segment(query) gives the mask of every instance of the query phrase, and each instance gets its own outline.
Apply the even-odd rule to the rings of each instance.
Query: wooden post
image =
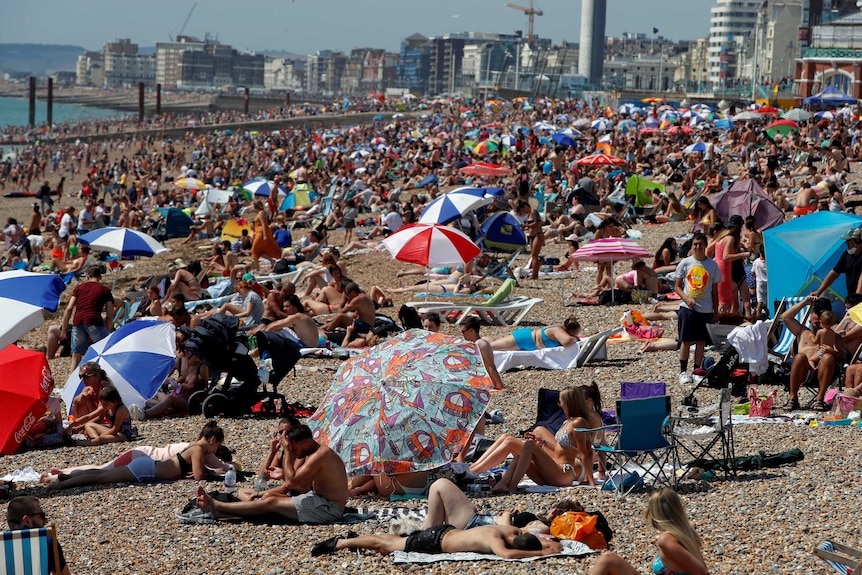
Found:
[[[35,127],[35,119],[36,97],[36,76],[29,76],[29,125],[31,128]]]
[[[162,86],[159,82],[156,85],[156,109],[155,113],[157,117],[161,115],[161,108],[162,100],[161,102],[162,90]]]
[[[143,82],[139,82],[138,87],[138,124],[143,124],[144,118],[144,95],[145,85]]]
[[[244,106],[243,110],[245,115],[249,115],[249,88],[245,86],[244,91]]]
[[[47,116],[46,120],[49,127],[53,127],[53,78],[49,77],[47,81]]]

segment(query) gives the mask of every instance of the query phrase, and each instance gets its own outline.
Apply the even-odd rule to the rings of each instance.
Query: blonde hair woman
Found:
[[[708,575],[708,569],[702,554],[702,541],[690,523],[682,501],[676,492],[667,487],[651,495],[645,514],[645,521],[660,533],[657,539],[658,552],[652,564],[652,572],[656,575]],[[629,575],[639,573],[634,567],[613,552],[606,552],[599,558],[589,575]]]

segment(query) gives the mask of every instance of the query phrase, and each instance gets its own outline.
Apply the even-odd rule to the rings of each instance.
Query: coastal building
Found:
[[[666,57],[662,54],[643,54],[633,57],[613,57],[604,63],[604,80],[607,87],[616,90],[640,90],[652,92],[664,92],[674,89],[678,70],[681,66],[681,57]]]
[[[304,81],[305,61],[286,58],[267,58],[264,63],[264,87],[268,90],[282,90],[299,91],[303,89],[304,85]]]
[[[718,90],[733,84],[742,77],[742,67],[745,47],[756,25],[759,10],[765,0],[717,0],[715,6],[711,8],[710,19],[708,58],[709,66],[709,82],[713,90]]]
[[[130,39],[122,39],[106,43],[103,48],[104,77],[103,84],[104,88],[127,88],[135,86],[142,82],[148,86],[153,86],[155,82],[155,56],[148,54],[139,54],[138,44],[132,43]]]
[[[681,60],[674,77],[674,85],[682,87],[687,91],[698,93],[707,91],[710,85],[709,70],[709,38],[702,38],[690,43],[687,51],[681,54]]]
[[[858,10],[837,19],[818,19],[822,23],[811,27],[806,49],[801,59],[797,60],[794,83],[799,96],[806,97],[818,93],[828,86],[832,86],[855,98],[862,98],[862,14]]]
[[[414,34],[402,40],[396,74],[396,84],[398,88],[405,90],[416,95],[427,94],[430,65],[430,45],[429,38],[419,34]]]
[[[175,42],[161,42],[156,44],[155,65],[155,81],[162,84],[163,88],[198,89],[213,89],[233,86],[260,89],[264,88],[264,55],[237,51],[230,46],[209,38],[202,41],[190,36],[178,36]]]
[[[104,63],[102,51],[87,51],[78,56],[76,67],[76,84],[83,86],[98,86],[100,87],[104,85]]]
[[[156,47],[156,82],[161,84],[163,88],[176,88],[181,81],[180,68],[183,54],[188,51],[202,51],[206,44],[194,37],[181,35],[171,42],[157,42]]]

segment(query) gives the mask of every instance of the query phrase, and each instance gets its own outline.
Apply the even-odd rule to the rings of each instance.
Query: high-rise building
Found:
[[[178,36],[174,42],[160,42],[156,44],[156,82],[160,84],[165,88],[176,88],[181,80],[180,69],[184,51],[203,51],[205,43],[191,36]]]
[[[709,38],[709,80],[714,90],[718,90],[741,77],[745,46],[755,28],[759,11],[765,0],[717,0],[716,5],[711,8]]]
[[[414,34],[404,39],[401,45],[400,55],[397,70],[397,87],[408,91],[416,95],[421,95],[428,92],[428,79],[430,67],[430,42],[428,38],[420,34]]]

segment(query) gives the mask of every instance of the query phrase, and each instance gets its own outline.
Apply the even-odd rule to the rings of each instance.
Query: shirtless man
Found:
[[[177,267],[176,265],[171,265],[168,269],[172,279],[163,299],[164,304],[176,293],[180,293],[185,296],[187,301],[201,300],[202,288],[197,278],[186,269]]]
[[[292,416],[286,416],[278,422],[277,430],[272,435],[270,441],[270,449],[268,455],[259,468],[258,476],[264,476],[267,480],[280,481],[286,477],[286,468],[292,468],[294,472],[304,464],[304,459],[297,458],[295,453],[290,453],[287,434],[290,430],[301,425],[298,419]],[[237,489],[237,497],[243,501],[250,501],[256,497],[257,492],[248,488]]]
[[[335,452],[327,446],[319,444],[312,438],[312,433],[308,425],[300,425],[288,431],[282,443],[287,457],[283,467],[286,478],[281,486],[262,492],[254,500],[231,503],[218,501],[209,496],[201,485],[197,489],[197,504],[201,508],[212,512],[214,517],[229,515],[251,517],[274,513],[282,515],[289,519],[303,523],[324,524],[341,520],[348,495],[347,478],[344,463]],[[305,460],[300,467],[296,467],[291,459],[295,457]],[[291,490],[300,494],[292,496],[287,495]]]
[[[297,295],[293,294],[285,297],[285,307],[286,317],[272,322],[263,327],[263,331],[274,332],[279,332],[288,327],[301,342],[303,347],[319,347],[319,335],[317,325],[311,317],[304,312],[303,307]]]
[[[836,333],[837,347],[818,343],[814,332],[797,321],[795,316],[805,305],[813,305],[817,298],[814,294],[810,294],[807,298],[786,310],[780,318],[796,338],[798,342],[798,350],[794,357],[790,373],[790,398],[782,408],[787,411],[799,410],[798,391],[811,369],[815,369],[819,388],[813,408],[816,411],[826,411],[830,408],[824,401],[825,393],[834,375],[839,354],[835,352],[834,347],[844,348],[843,340]]]
[[[331,332],[338,328],[345,328],[354,323],[355,335],[363,335],[372,330],[375,323],[375,305],[369,296],[361,290],[355,282],[350,282],[344,288],[345,303],[340,312],[328,321],[321,329],[325,332]]]
[[[379,534],[355,536],[343,539],[335,537],[314,545],[311,552],[312,556],[330,554],[342,549],[368,549],[376,551],[382,555],[388,555],[396,551],[414,552],[428,554],[472,552],[496,555],[503,558],[514,559],[556,554],[562,552],[562,545],[557,541],[527,533],[514,526],[492,525],[482,526],[467,530],[458,529],[451,525],[437,525],[411,535],[405,538],[395,534]]]

